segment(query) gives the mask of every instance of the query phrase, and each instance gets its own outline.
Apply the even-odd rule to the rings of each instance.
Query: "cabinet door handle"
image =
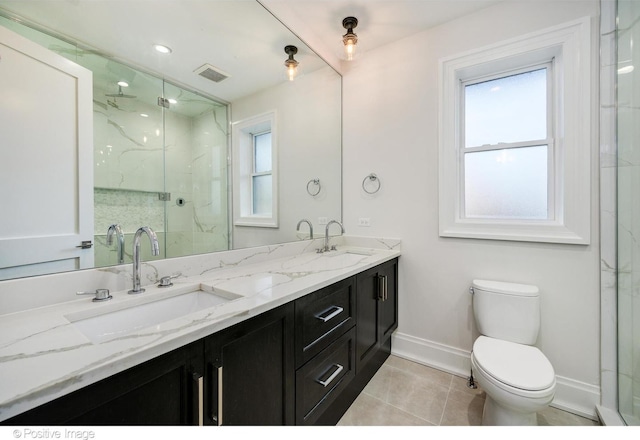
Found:
[[[203,375],[197,373],[193,373],[193,381],[195,390],[194,391],[194,395],[197,396],[197,420],[193,420],[199,426],[204,426],[204,379]]]
[[[324,381],[319,379],[320,378],[316,379],[316,382],[326,387],[341,373],[344,368],[341,364],[335,364],[332,366],[337,367],[335,371]]]
[[[217,397],[216,395],[217,403],[217,410],[214,408],[211,415],[211,419],[219,426],[223,425],[223,420],[222,416],[223,412],[223,367],[221,366],[219,367],[214,367],[216,371],[217,379]]]
[[[388,286],[387,279],[388,277],[384,275],[378,275],[378,299],[384,301],[388,299]]]
[[[331,306],[331,307],[320,313],[314,316],[318,319],[324,322],[326,322],[338,315],[344,310],[342,307],[336,306]],[[331,313],[327,313],[332,310],[333,310]]]
[[[385,276],[383,276],[384,282],[384,300],[386,301],[388,298],[388,278],[385,274]]]

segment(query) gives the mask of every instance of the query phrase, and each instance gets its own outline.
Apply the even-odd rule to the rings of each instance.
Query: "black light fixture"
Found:
[[[287,69],[287,76],[289,81],[293,81],[297,73],[297,69],[299,62],[294,59],[294,56],[298,51],[297,47],[292,45],[286,45],[284,50],[288,57],[284,64]]]
[[[358,22],[357,18],[353,17],[347,17],[343,19],[342,24],[345,29],[347,29],[347,33],[343,35],[343,41],[346,60],[350,61],[354,58],[356,47],[358,40],[357,36],[352,30],[357,26]]]

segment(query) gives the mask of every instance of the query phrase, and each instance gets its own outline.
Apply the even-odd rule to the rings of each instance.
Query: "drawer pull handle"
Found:
[[[342,365],[338,364],[334,364],[335,367],[337,367],[335,371],[324,381],[320,380],[321,379],[316,379],[316,382],[326,387],[341,373],[344,368]]]
[[[333,306],[328,309],[314,316],[318,319],[324,322],[326,322],[338,315],[344,310],[342,307],[337,306]],[[325,316],[330,310],[334,311]]]

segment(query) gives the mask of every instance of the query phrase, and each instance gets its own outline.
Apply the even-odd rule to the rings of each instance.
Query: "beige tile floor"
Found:
[[[482,411],[485,395],[479,388],[474,390],[467,387],[465,379],[394,356],[390,356],[341,419],[338,426],[470,426],[481,425]],[[538,414],[538,425],[553,426],[594,426],[600,423],[551,407]]]

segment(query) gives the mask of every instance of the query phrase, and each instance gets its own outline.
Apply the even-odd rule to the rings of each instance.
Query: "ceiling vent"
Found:
[[[205,78],[218,83],[230,77],[230,75],[215,67],[209,64],[205,64],[200,67],[193,72]]]

